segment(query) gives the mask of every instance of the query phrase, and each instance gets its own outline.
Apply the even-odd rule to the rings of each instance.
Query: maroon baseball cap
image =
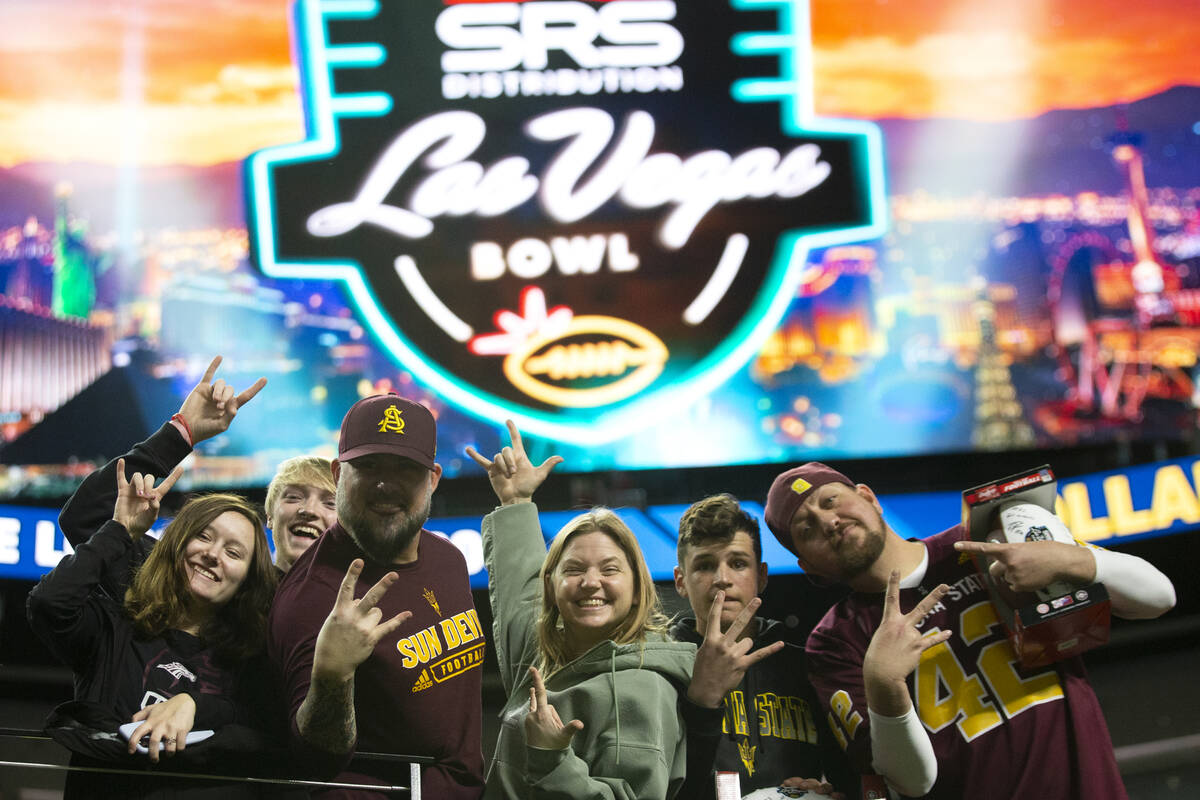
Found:
[[[432,414],[424,405],[392,394],[368,396],[354,404],[345,415],[341,427],[337,460],[345,462],[367,454],[384,453],[405,457],[429,469],[434,469],[436,450],[436,423]]]
[[[793,516],[810,494],[822,485],[835,482],[854,487],[854,483],[843,474],[820,462],[809,462],[785,472],[776,477],[768,493],[764,514],[768,527],[780,543],[788,550],[797,555],[793,544],[790,529]]]

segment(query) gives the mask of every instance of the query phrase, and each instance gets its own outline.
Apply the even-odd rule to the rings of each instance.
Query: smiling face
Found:
[[[739,531],[727,540],[712,540],[687,547],[683,561],[675,570],[675,585],[678,593],[688,601],[696,617],[697,630],[703,633],[707,628],[709,613],[717,591],[725,591],[725,598],[720,622],[722,631],[727,630],[737,614],[765,588],[767,580],[767,565],[756,558],[753,541],[747,532]]]
[[[271,530],[275,548],[275,564],[282,570],[286,572],[300,555],[328,528],[338,520],[335,493],[322,487],[297,484],[288,484],[283,487],[268,514],[267,523]]]
[[[226,511],[218,516],[186,543],[184,550],[184,567],[187,586],[193,598],[202,606],[214,609],[225,605],[233,598],[245,579],[250,566],[254,546],[255,526],[243,515],[234,511]]]
[[[372,453],[344,462],[334,462],[334,473],[337,484],[336,508],[338,520],[368,557],[379,564],[409,563],[417,558],[418,534],[429,516],[432,493],[442,475],[440,465],[435,464],[433,471],[402,456],[385,453]]]
[[[873,492],[862,483],[853,487],[837,482],[820,486],[807,497],[792,517],[789,529],[800,567],[817,575],[842,581],[848,581],[862,574],[874,564],[884,550],[887,530],[882,517],[882,510]]]
[[[546,591],[552,594],[563,623],[568,643],[575,654],[580,654],[611,635],[626,618],[634,604],[636,580],[625,553],[613,538],[599,531],[577,534],[568,542],[556,567],[546,578]]]

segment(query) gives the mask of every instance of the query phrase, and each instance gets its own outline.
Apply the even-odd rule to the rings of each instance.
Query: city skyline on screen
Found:
[[[782,319],[742,369],[660,422],[596,447],[530,438],[533,456],[562,453],[573,470],[679,467],[1068,446],[1141,439],[1178,439],[1196,426],[1200,392],[1200,89],[1194,43],[1200,40],[1200,19],[1166,0],[1128,7],[1113,0],[995,4],[986,0],[818,0],[811,5],[813,110],[818,116],[870,121],[882,133],[887,231],[879,238],[811,249]],[[242,163],[252,152],[304,140],[304,115],[291,39],[290,4],[277,0],[86,2],[82,0],[11,0],[0,7],[0,401],[0,498],[40,491],[64,493],[116,444],[76,436],[73,407],[126,395],[139,408],[130,430],[150,431],[175,409],[212,355],[221,352],[236,383],[267,374],[270,387],[231,432],[199,450],[189,476],[195,487],[264,484],[280,460],[301,451],[332,455],[342,412],[361,395],[394,389],[428,404],[439,417],[441,460],[448,476],[474,473],[465,445],[493,453],[501,443],[501,419],[483,419],[452,403],[391,357],[339,280],[273,278],[254,267],[246,224]]]

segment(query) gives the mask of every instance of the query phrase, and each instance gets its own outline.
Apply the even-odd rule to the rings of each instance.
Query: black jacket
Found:
[[[743,795],[755,789],[777,786],[788,777],[825,778],[848,797],[857,797],[858,785],[848,763],[830,734],[808,678],[803,649],[785,639],[785,626],[780,622],[759,618],[760,628],[752,650],[784,640],[785,649],[749,667],[739,686],[724,697],[724,717],[719,725],[688,731],[689,769],[687,783],[679,796],[713,798],[713,771],[738,772]],[[678,640],[701,644],[704,638],[696,630],[696,619],[687,617],[674,622],[669,633]]]

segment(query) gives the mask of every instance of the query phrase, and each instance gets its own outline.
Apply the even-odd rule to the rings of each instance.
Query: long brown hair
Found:
[[[235,512],[250,521],[254,529],[253,551],[246,576],[234,596],[213,615],[199,633],[220,660],[235,661],[257,654],[265,647],[267,614],[275,591],[277,576],[271,561],[262,521],[256,509],[243,498],[230,494],[212,494],[189,500],[167,527],[142,566],[137,571],[125,596],[124,605],[139,635],[156,638],[169,629],[180,628],[188,624],[191,599],[185,568],[187,544],[224,513]]]
[[[552,540],[540,572],[542,592],[541,613],[537,628],[541,670],[546,676],[563,667],[579,654],[570,651],[559,611],[549,584],[570,540],[579,535],[596,532],[604,533],[622,549],[634,575],[634,603],[626,617],[613,632],[610,638],[617,644],[644,642],[650,634],[666,634],[669,620],[662,610],[661,603],[635,535],[613,511],[602,507],[596,507],[571,519]]]

